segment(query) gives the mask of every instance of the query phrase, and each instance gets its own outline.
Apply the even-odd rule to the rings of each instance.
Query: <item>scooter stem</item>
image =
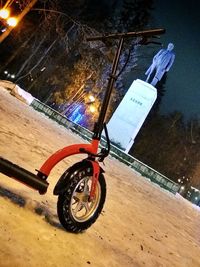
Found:
[[[123,45],[124,39],[122,36],[119,41],[117,50],[113,61],[112,70],[109,78],[107,87],[102,105],[98,120],[95,124],[94,126],[93,135],[93,139],[97,139],[100,140],[106,113],[107,109],[109,104],[110,98],[116,77],[117,68],[119,63],[120,56]]]

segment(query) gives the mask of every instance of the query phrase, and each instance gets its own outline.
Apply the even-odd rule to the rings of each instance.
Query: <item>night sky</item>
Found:
[[[174,51],[176,56],[175,61],[167,76],[165,87],[165,93],[160,106],[160,110],[161,114],[167,114],[177,110],[184,114],[185,119],[189,119],[195,116],[200,117],[200,55],[200,0],[154,0],[154,9],[152,12],[152,19],[147,28],[157,28],[161,27],[166,29],[166,33],[160,37],[164,47],[165,49],[170,41],[175,45]]]
[[[165,114],[170,113],[176,110],[183,113],[186,120],[197,115],[200,119],[200,14],[200,0],[181,0],[177,1],[171,0],[166,1],[160,0],[155,0],[155,10],[153,13],[154,20],[150,23],[152,27],[162,27],[166,29],[166,34],[162,35],[161,40],[165,48],[170,41],[175,45],[174,51],[176,56],[174,63],[167,76],[167,80],[165,86],[166,91],[160,107],[161,114]]]

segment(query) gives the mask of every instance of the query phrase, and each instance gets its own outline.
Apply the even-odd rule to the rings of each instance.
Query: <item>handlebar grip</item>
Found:
[[[155,29],[140,31],[134,32],[120,33],[106,34],[98,36],[94,36],[88,37],[85,39],[88,41],[93,41],[109,39],[125,38],[128,37],[140,37],[138,36],[145,37],[150,37],[150,36],[163,34],[165,33],[165,29],[161,28],[157,29]]]

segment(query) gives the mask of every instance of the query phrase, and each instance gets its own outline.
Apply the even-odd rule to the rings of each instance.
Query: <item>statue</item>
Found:
[[[172,51],[174,47],[173,43],[169,43],[167,49],[161,49],[153,58],[152,64],[151,65],[146,72],[145,75],[148,75],[146,81],[147,82],[154,86],[156,85],[158,81],[160,81],[165,73],[166,72],[168,72],[171,67],[173,63],[175,58],[175,54]],[[155,73],[154,77],[153,77],[151,82],[148,81],[153,73]]]

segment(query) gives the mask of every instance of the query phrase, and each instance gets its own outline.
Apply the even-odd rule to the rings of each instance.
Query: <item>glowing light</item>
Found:
[[[12,73],[11,78],[14,79],[15,77],[14,73],[13,75]]]
[[[47,67],[44,67],[39,71],[43,72],[46,68]]]
[[[4,74],[8,74],[8,71],[6,70],[5,69]]]
[[[89,109],[90,109],[90,112],[95,113],[96,109],[95,106],[91,105]]]
[[[11,17],[7,19],[7,24],[12,27],[15,27],[17,25],[18,21],[15,17]]]
[[[88,96],[90,97],[88,97],[90,101],[90,102],[94,102],[95,100],[94,96],[90,95]]]
[[[7,9],[1,9],[0,12],[0,18],[5,19],[7,19],[9,17],[10,13],[11,12]]]
[[[82,110],[82,106],[81,104],[77,104],[77,105],[72,113],[68,118],[70,120],[78,124],[79,123],[81,123],[83,117]]]

